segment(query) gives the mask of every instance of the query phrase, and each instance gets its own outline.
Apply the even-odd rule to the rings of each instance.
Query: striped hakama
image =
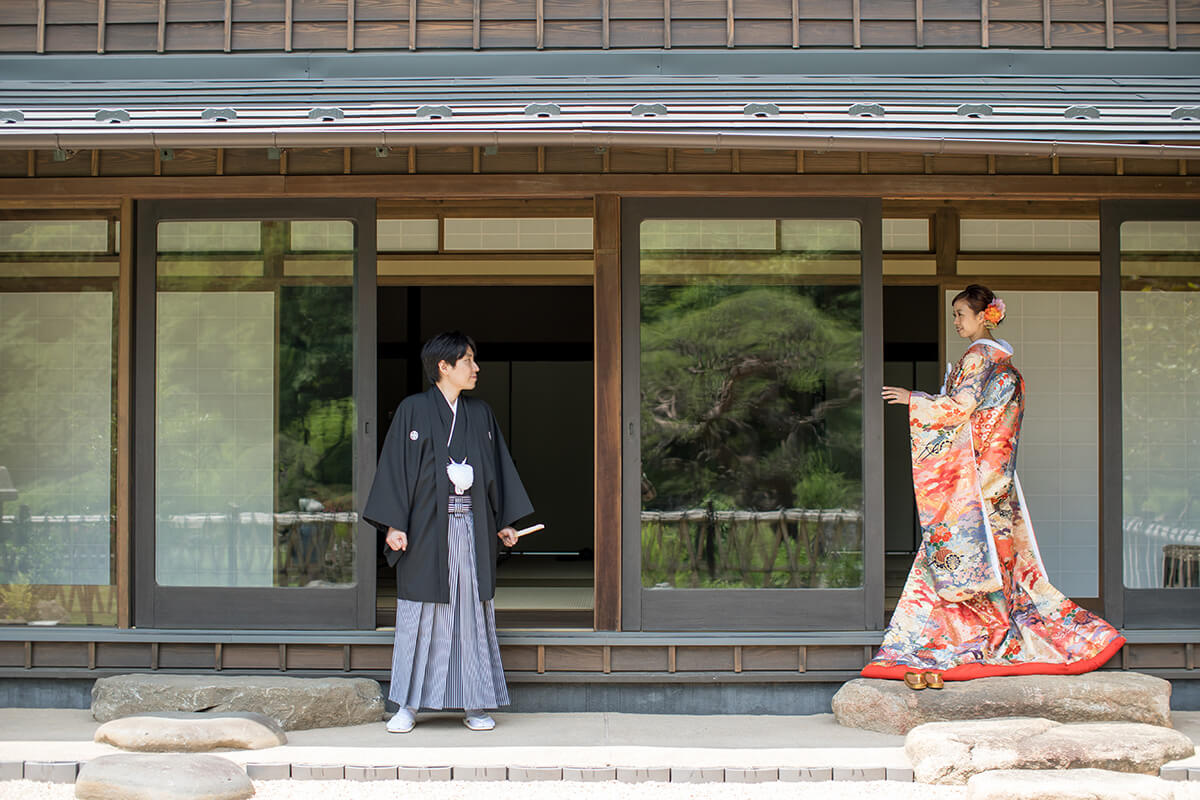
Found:
[[[416,709],[491,709],[510,704],[496,634],[493,601],[480,601],[475,564],[474,526],[469,495],[452,495],[449,499],[449,523],[448,527],[450,600],[449,604],[398,600],[389,699],[400,705]]]

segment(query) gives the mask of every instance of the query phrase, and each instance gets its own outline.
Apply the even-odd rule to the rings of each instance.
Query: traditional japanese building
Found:
[[[1018,463],[1045,564],[1059,589],[1121,628],[1129,643],[1109,666],[1172,678],[1180,708],[1200,706],[1200,3],[1175,0],[16,0],[0,4],[0,622],[0,702],[83,703],[95,677],[139,670],[388,677],[395,595],[376,531],[358,518],[392,408],[421,385],[420,342],[439,330],[460,327],[480,341],[480,393],[495,409],[545,529],[501,557],[497,605],[503,655],[518,709],[815,711],[872,656],[918,544],[904,415],[878,401],[883,382],[934,391],[963,347],[947,320],[948,299],[970,282],[987,283],[1007,301],[1010,319],[1002,328],[1029,389]]]

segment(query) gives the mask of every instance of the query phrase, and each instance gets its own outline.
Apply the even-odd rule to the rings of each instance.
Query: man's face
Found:
[[[478,375],[480,368],[475,362],[473,349],[468,347],[466,353],[452,366],[444,360],[438,363],[442,382],[459,391],[471,390],[476,387]]]

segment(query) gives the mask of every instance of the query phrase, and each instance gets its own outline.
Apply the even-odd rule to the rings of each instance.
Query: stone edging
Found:
[[[730,783],[852,781],[913,781],[913,769],[893,767],[764,767],[744,768],[722,767],[534,767],[513,765],[412,767],[396,765],[367,765],[276,762],[245,764],[247,775],[253,780],[344,780],[367,781],[390,780],[417,781],[569,781],[578,782],[617,781],[621,782]],[[81,764],[77,761],[0,761],[0,781],[21,779],[57,783],[74,783]],[[1200,781],[1200,766],[1163,766],[1158,777],[1173,781]]]

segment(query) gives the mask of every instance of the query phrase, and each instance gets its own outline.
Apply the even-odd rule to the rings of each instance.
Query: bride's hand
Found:
[[[911,392],[903,387],[882,386],[881,397],[886,403],[893,404],[901,404],[906,405],[910,402]]]

